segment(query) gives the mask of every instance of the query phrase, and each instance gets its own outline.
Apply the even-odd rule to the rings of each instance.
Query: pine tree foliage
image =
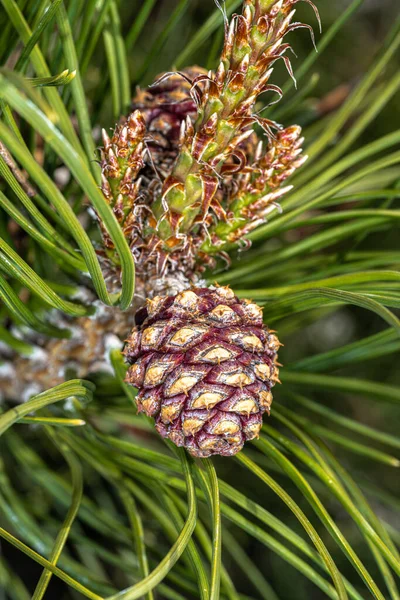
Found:
[[[161,10],[162,25],[147,46],[146,33],[152,31],[156,0],[137,2],[134,8],[122,0],[1,0],[0,79],[0,356],[1,411],[0,516],[0,584],[7,598],[18,600],[52,598],[107,600],[257,599],[312,598],[397,600],[400,570],[397,469],[400,444],[393,418],[400,396],[393,374],[400,348],[398,210],[400,171],[400,131],[392,127],[382,137],[374,132],[379,117],[399,91],[400,74],[392,69],[400,44],[400,19],[396,20],[369,68],[343,96],[339,93],[317,103],[313,100],[318,78],[318,62],[351,17],[355,19],[363,0],[353,0],[327,31],[315,34],[316,48],[302,64],[286,52],[303,34],[290,13],[295,8],[307,22],[317,19],[308,0],[230,0],[208,4],[208,19],[190,34],[186,47],[177,47],[178,33],[192,5],[189,0],[170,1],[171,12]],[[229,285],[240,299],[249,298],[263,306],[265,322],[279,332],[282,385],[275,388],[271,418],[265,418],[260,435],[233,458],[196,459],[157,434],[152,420],[137,412],[135,388],[125,382],[127,368],[119,343],[133,329],[132,304],[141,285],[143,264],[131,250],[125,211],[138,190],[129,189],[117,211],[113,192],[124,182],[120,172],[102,180],[112,144],[124,144],[124,138],[111,136],[117,121],[119,133],[130,113],[131,103],[162,70],[183,70],[196,62],[202,63],[194,89],[200,116],[209,115],[221,101],[212,124],[199,116],[194,130],[185,126],[174,176],[164,181],[163,197],[169,206],[178,205],[181,225],[203,251],[201,276],[207,284]],[[253,127],[262,140],[267,136],[279,158],[289,137],[293,145],[288,163],[274,167],[286,192],[264,199],[242,174],[229,189],[237,194],[229,208],[231,221],[224,221],[223,197],[217,197],[221,153],[231,168],[242,161],[241,137],[250,117],[243,108],[240,121],[225,119],[229,97],[220,91],[243,85],[249,32],[242,21],[233,51],[228,20],[242,5],[276,13],[289,34],[281,53],[256,64],[253,83],[264,81],[259,90],[285,97],[276,105],[268,94],[258,97]],[[189,140],[222,122],[226,143],[189,157]],[[199,188],[215,190],[207,205],[216,215],[205,222],[210,237],[196,238],[199,208],[190,194],[198,200]],[[280,59],[289,74],[281,89],[271,80],[268,61]],[[160,231],[150,222],[148,240],[171,241],[173,219]],[[198,160],[199,175],[181,187],[184,160]],[[221,88],[210,92],[207,69],[217,72]],[[257,167],[270,188],[277,183],[259,161]],[[223,62],[237,78],[229,78],[218,62],[225,31]],[[299,130],[291,125],[301,123],[305,161],[300,158]],[[141,144],[134,146],[130,167],[141,159]],[[152,268],[163,262],[167,245]],[[101,127],[111,134],[100,141]],[[129,124],[140,131],[140,119]],[[284,127],[270,131],[276,121]]]

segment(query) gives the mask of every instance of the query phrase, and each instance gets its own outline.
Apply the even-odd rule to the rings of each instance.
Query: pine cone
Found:
[[[197,117],[197,106],[191,95],[191,81],[196,78],[208,72],[199,66],[193,66],[182,69],[181,74],[161,74],[155,79],[162,82],[145,89],[137,88],[132,104],[132,111],[139,110],[145,120],[149,137],[149,147],[153,153],[165,154],[169,150],[174,152],[173,160],[175,160],[179,143],[181,125],[189,116],[194,122]]]
[[[139,389],[137,400],[138,411],[155,418],[158,432],[178,445],[186,447],[193,456],[206,457],[216,454],[227,456],[234,455],[242,449],[244,442],[258,436],[262,423],[262,416],[265,411],[269,412],[272,400],[271,388],[278,380],[277,351],[280,344],[276,336],[263,325],[262,308],[248,300],[239,300],[229,288],[193,288],[173,296],[157,297],[147,301],[147,307],[137,313],[137,325],[128,340],[124,353],[131,366],[128,371],[126,381]]]

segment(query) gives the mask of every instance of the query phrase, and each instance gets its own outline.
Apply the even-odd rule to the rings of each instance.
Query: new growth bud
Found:
[[[103,148],[101,152],[102,190],[126,236],[135,258],[138,271],[160,277],[177,272],[192,281],[206,267],[214,268],[218,256],[227,261],[226,250],[233,244],[249,246],[244,236],[263,223],[268,215],[279,206],[276,201],[291,189],[285,182],[305,161],[301,148],[302,140],[300,127],[294,126],[285,129],[255,112],[255,104],[262,93],[272,93],[274,102],[282,96],[280,88],[270,82],[276,60],[283,60],[292,78],[293,74],[287,51],[291,48],[284,40],[287,33],[303,24],[292,22],[298,0],[244,0],[242,15],[234,15],[226,30],[222,53],[216,72],[194,67],[175,73],[165,73],[147,90],[138,90],[131,115],[116,128],[112,136],[103,131]],[[118,260],[108,233],[101,227],[108,256],[117,264]],[[255,123],[266,133],[264,144],[253,130]]]

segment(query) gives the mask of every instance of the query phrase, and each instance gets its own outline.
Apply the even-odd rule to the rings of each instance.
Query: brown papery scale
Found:
[[[245,442],[256,438],[261,430],[263,412],[269,413],[272,401],[271,389],[279,379],[277,353],[280,343],[276,335],[263,324],[262,309],[250,300],[240,300],[228,287],[206,288],[193,287],[174,296],[156,297],[147,301],[147,306],[137,314],[137,325],[129,337],[124,352],[130,367],[125,381],[138,389],[137,402],[138,410],[155,419],[157,429],[161,436],[188,450],[195,457],[207,457],[213,455],[232,456],[241,450]]]

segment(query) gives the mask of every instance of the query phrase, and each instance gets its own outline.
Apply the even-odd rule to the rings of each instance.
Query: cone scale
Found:
[[[169,439],[178,446],[184,446],[194,457],[208,457],[212,455],[232,456],[241,450],[245,442],[257,437],[262,425],[262,417],[265,412],[269,413],[272,401],[271,389],[278,379],[277,351],[280,344],[276,336],[263,325],[262,308],[248,300],[239,300],[228,287],[198,288],[193,287],[174,296],[154,297],[137,315],[137,325],[127,342],[124,353],[130,367],[125,381],[138,389],[137,402],[138,410],[155,419],[156,428],[162,437]]]

